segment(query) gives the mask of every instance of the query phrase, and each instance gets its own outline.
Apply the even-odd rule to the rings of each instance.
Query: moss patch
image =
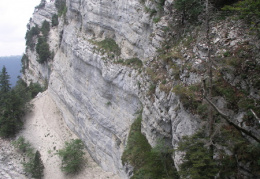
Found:
[[[173,87],[173,91],[176,95],[180,95],[179,96],[184,108],[189,110],[193,113],[194,113],[198,114],[201,109],[202,101],[202,95],[200,89],[201,89],[200,84],[188,86],[187,87],[181,84]]]
[[[125,59],[127,60],[121,59],[120,59],[114,62],[116,63],[120,63],[120,64],[136,68],[142,68],[143,66],[143,62],[138,58],[132,58],[128,59]]]
[[[143,65],[142,61],[138,58],[130,58],[132,59],[127,59],[125,62],[125,64],[131,66],[135,66],[141,68]]]
[[[121,52],[121,50],[114,40],[110,38],[107,38],[103,40],[98,42],[94,41],[91,41],[100,48],[98,49],[100,50],[104,50],[103,52],[109,53],[107,54],[112,57],[114,56],[112,55],[120,56]]]

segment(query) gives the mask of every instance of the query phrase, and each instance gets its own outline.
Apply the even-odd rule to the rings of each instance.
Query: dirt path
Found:
[[[47,91],[43,93],[38,95],[33,101],[34,107],[31,113],[26,116],[26,121],[24,125],[24,128],[19,135],[24,137],[28,141],[32,144],[33,147],[41,153],[41,157],[43,161],[45,167],[44,174],[44,179],[104,179],[119,179],[120,177],[109,172],[104,171],[93,161],[85,149],[86,154],[87,153],[85,157],[87,161],[81,173],[74,176],[70,176],[64,175],[60,169],[61,161],[59,157],[55,153],[63,147],[65,141],[77,138],[74,134],[71,133],[64,123],[60,113],[55,104],[49,96]],[[10,175],[10,178],[18,178],[23,178],[19,176]],[[1,161],[0,163],[0,179],[1,179],[1,172],[5,173],[4,170],[1,170]],[[6,171],[5,174],[7,176],[10,174]]]

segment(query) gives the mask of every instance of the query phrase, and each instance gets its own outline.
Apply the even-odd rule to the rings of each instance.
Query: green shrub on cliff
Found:
[[[163,145],[158,145],[153,149],[148,142],[145,136],[141,132],[141,119],[142,121],[141,114],[135,121],[132,125],[129,135],[127,145],[122,157],[123,164],[130,163],[134,168],[134,173],[131,179],[175,179],[179,178],[172,159],[171,157],[172,151]]]
[[[258,33],[259,36],[260,32],[260,1],[258,0],[242,0],[244,1],[239,1],[236,3],[232,5],[225,6],[223,9],[223,10],[235,12],[241,19],[245,19],[247,23],[248,22],[251,23],[253,29],[256,29]]]
[[[42,24],[41,31],[44,37],[47,39],[49,34],[50,29],[50,25],[48,21],[45,20]]]
[[[31,97],[32,98],[33,98],[39,93],[44,91],[44,88],[42,87],[41,86],[39,83],[30,83],[30,84],[27,88],[29,93]]]
[[[52,52],[51,54],[49,45],[47,41],[50,29],[50,23],[45,20],[42,25],[42,26],[40,30],[42,32],[42,36],[38,37],[38,42],[36,46],[36,51],[39,56],[38,60],[37,61],[42,64],[46,62],[50,59],[52,58]]]
[[[241,171],[250,171],[251,178],[259,178],[260,164],[260,143],[251,144],[242,134],[231,126],[225,125],[222,129],[218,129],[218,131],[215,131],[215,135],[211,137],[211,141],[214,141],[214,158],[211,156],[209,146],[209,139],[206,133],[206,129],[201,130],[198,132],[190,136],[184,136],[179,144],[178,151],[185,152],[183,159],[183,163],[181,164],[179,173],[183,178],[202,179],[206,179],[218,176],[217,178],[225,178],[239,176],[247,178]]]
[[[113,55],[119,56],[121,54],[121,50],[119,46],[116,43],[114,39],[110,38],[107,38],[103,40],[98,42],[94,42],[94,44],[98,46],[101,49],[105,50],[105,52],[109,54],[109,53],[113,53],[111,54]]]
[[[29,157],[31,157],[33,153],[33,148],[32,148],[30,143],[27,141],[25,141],[25,138],[21,136],[18,139],[12,142],[13,146],[19,150],[20,152],[24,153]]]
[[[36,46],[36,51],[39,55],[39,62],[42,63],[43,63],[48,60],[51,56],[51,55],[47,41],[50,29],[50,23],[45,20],[43,23],[41,28],[40,29],[37,25],[29,30],[27,32],[25,37],[26,41],[26,46],[30,48],[30,50],[34,50],[36,38],[38,37],[38,42]],[[39,37],[40,36],[40,32],[41,32],[43,36]]]
[[[30,48],[30,50],[33,50],[35,46],[34,37],[39,35],[40,31],[40,30],[37,25],[34,27],[33,27],[29,30],[27,30],[25,38],[26,40],[26,46]]]
[[[25,69],[27,69],[29,65],[29,59],[27,55],[25,54],[24,53],[21,60],[22,64],[22,68],[21,72],[24,74],[25,73]]]
[[[239,14],[240,17],[243,18],[250,19],[250,20],[259,22],[260,16],[260,1],[258,0],[242,0],[244,1],[240,1],[232,5],[228,5],[223,8],[223,10],[233,11]]]
[[[209,149],[205,147],[205,144],[202,138],[205,140],[207,136],[202,134],[204,133],[198,133],[190,137],[183,137],[179,144],[179,146],[178,150],[184,152],[185,152],[183,164],[182,162],[179,173],[183,178],[202,179],[208,179],[214,177],[217,173],[219,171],[217,167],[217,163],[211,158]]]
[[[54,27],[58,25],[59,23],[58,19],[58,15],[56,14],[55,13],[52,17],[52,27]]]
[[[131,59],[126,59],[124,64],[128,65],[129,66],[135,66],[139,68],[141,68],[143,65],[142,61],[138,58],[129,58]]]
[[[199,15],[202,13],[204,7],[203,3],[205,2],[201,0],[178,0],[174,1],[174,6],[179,13],[181,14],[182,18],[182,22],[184,25],[185,21],[196,22],[196,19],[197,21]]]
[[[41,1],[39,5],[34,8],[36,9],[40,9],[44,8],[46,4],[46,0],[41,0]]]
[[[55,6],[58,11],[58,15],[59,17],[65,14],[66,14],[67,9],[66,4],[66,0],[55,0]]]
[[[38,42],[36,46],[36,52],[38,53],[39,57],[38,62],[42,64],[48,61],[49,58],[50,60],[51,54],[51,53],[49,49],[49,45],[44,37],[42,37],[38,39]]]

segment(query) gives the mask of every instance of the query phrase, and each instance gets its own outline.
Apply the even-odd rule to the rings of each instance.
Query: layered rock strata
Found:
[[[145,12],[144,5],[138,0],[125,1],[121,0],[73,0],[67,2],[67,14],[59,18],[59,26],[51,28],[48,41],[51,50],[55,55],[53,59],[47,63],[41,64],[37,63],[37,53],[27,48],[27,54],[29,58],[29,65],[23,77],[28,82],[38,82],[43,84],[47,81],[50,94],[60,109],[69,128],[83,140],[89,152],[96,162],[105,170],[120,174],[122,178],[128,178],[131,173],[127,172],[121,162],[121,157],[126,145],[128,135],[131,125],[141,110],[142,112],[142,132],[146,137],[151,145],[155,146],[158,140],[163,139],[172,147],[176,147],[182,136],[193,134],[198,127],[198,118],[185,110],[176,95],[172,93],[167,94],[160,90],[159,86],[155,86],[155,92],[151,96],[147,94],[152,83],[150,79],[142,69],[133,68],[114,62],[121,59],[140,58],[145,66],[151,62],[164,39],[164,29],[167,25],[167,14],[159,23],[154,24],[149,13]],[[36,25],[40,26],[44,20],[51,22],[52,15],[57,13],[53,3],[48,3],[44,8],[37,11],[30,22],[30,28]],[[103,40],[108,38],[114,40],[121,50],[121,55],[112,58],[98,50],[94,42]],[[192,75],[188,78],[184,78],[191,84],[201,80],[198,76]],[[166,1],[165,12],[171,5],[171,1]],[[177,154],[174,158],[177,166],[180,160]],[[154,6],[152,3],[146,6]]]

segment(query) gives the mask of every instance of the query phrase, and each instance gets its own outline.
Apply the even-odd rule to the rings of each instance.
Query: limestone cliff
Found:
[[[151,1],[127,0],[72,0],[66,2],[66,13],[59,17],[59,25],[50,28],[48,43],[54,55],[52,60],[41,64],[37,62],[38,55],[36,51],[28,48],[26,52],[29,59],[23,78],[28,82],[38,82],[42,84],[48,81],[48,90],[59,107],[69,128],[83,140],[92,157],[104,169],[116,173],[127,179],[131,173],[122,165],[121,157],[127,143],[128,134],[131,126],[138,113],[142,110],[142,131],[151,145],[155,146],[158,140],[164,139],[169,146],[176,148],[182,136],[193,134],[200,127],[200,116],[187,109],[176,93],[172,90],[179,80],[186,85],[198,84],[202,78],[201,74],[205,68],[203,63],[207,49],[201,28],[189,33],[190,38],[196,36],[196,40],[187,42],[193,47],[185,47],[183,40],[178,49],[172,47],[169,59],[174,65],[164,62],[165,57],[160,57],[158,49],[161,49],[169,37],[177,39],[178,29],[174,28],[169,31],[166,29],[178,22],[175,18],[171,0],[165,1],[160,16],[160,20],[156,23],[146,8],[159,10],[155,2]],[[223,21],[215,24],[211,31],[214,35],[214,44],[219,47],[225,44],[227,48],[236,48],[237,44],[247,41],[246,37],[241,39],[238,34],[241,27],[232,24],[233,31],[228,31],[230,23]],[[53,15],[58,13],[54,3],[47,3],[44,8],[37,10],[29,24],[30,29],[38,24],[40,28],[45,20],[51,23]],[[217,105],[221,108],[225,108],[226,102],[220,98],[216,98]],[[176,154],[173,158],[177,167],[180,162],[180,155]],[[250,88],[252,95],[258,100],[260,95],[255,93],[256,88]],[[225,53],[224,48],[220,48],[214,55],[221,55]],[[130,59],[138,61],[142,66],[131,65]],[[109,50],[101,43],[110,40]],[[227,75],[228,81],[235,81],[236,77]],[[113,44],[118,51],[111,50]],[[243,112],[236,114],[242,116]],[[247,88],[245,84],[241,86]]]

